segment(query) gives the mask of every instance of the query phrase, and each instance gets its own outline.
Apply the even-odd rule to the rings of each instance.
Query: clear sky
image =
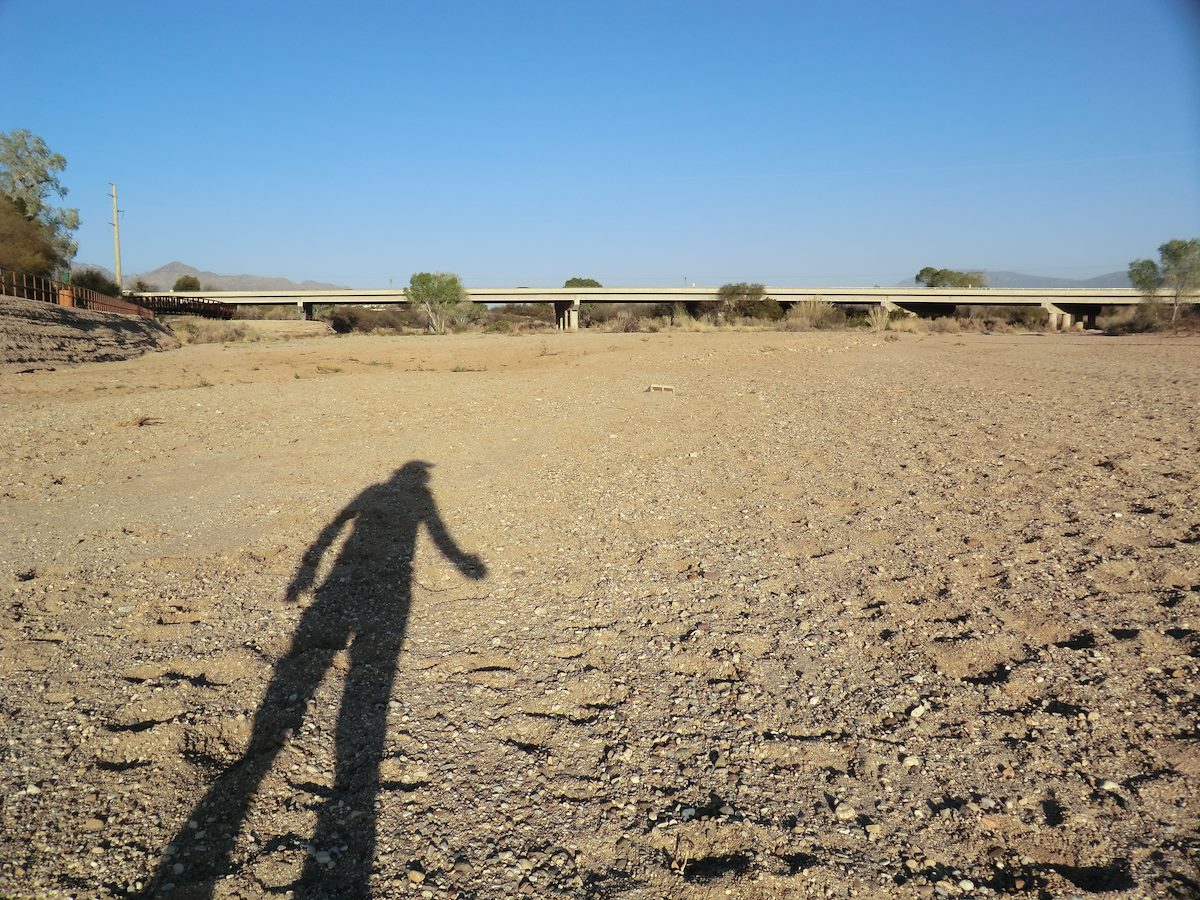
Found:
[[[124,271],[143,272],[176,259],[223,274],[281,275],[365,287],[405,284],[413,271],[457,271],[469,286],[555,285],[576,274],[614,285],[716,284],[743,279],[778,285],[893,284],[927,265],[1086,277],[1120,269],[1169,238],[1200,236],[1200,2],[1193,0],[857,0],[819,2],[748,0],[513,0],[314,3],[301,0],[0,0],[0,131],[27,127],[68,159],[69,204],[82,211],[79,260],[113,267],[108,182],[119,185]]]

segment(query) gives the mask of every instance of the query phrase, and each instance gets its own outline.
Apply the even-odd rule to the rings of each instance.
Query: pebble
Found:
[[[841,821],[850,821],[855,819],[857,815],[856,809],[848,803],[842,802],[837,805],[834,810],[834,814],[837,819]]]
[[[98,831],[104,829],[104,821],[98,818],[92,817],[85,820],[82,827],[87,831]]]
[[[422,884],[426,877],[424,873],[418,870],[407,870],[407,877],[410,882],[414,884]]]

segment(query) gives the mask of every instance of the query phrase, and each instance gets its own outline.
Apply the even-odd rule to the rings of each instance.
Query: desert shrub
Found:
[[[1097,324],[1108,334],[1133,334],[1150,332],[1158,330],[1162,326],[1161,308],[1155,303],[1141,303],[1135,306],[1119,308],[1112,313],[1101,316]]]
[[[609,303],[599,303],[583,302],[580,308],[580,324],[585,327],[601,326],[617,316],[620,312],[617,304]]]
[[[777,322],[785,318],[785,311],[778,301],[770,296],[761,300],[744,304],[739,311],[746,319],[753,320]]]
[[[1004,334],[1009,333],[1015,330],[1013,325],[1008,321],[1006,317],[988,317],[977,320],[983,333],[996,334]]]
[[[355,332],[397,332],[406,330],[421,329],[425,321],[424,313],[411,308],[391,306],[381,309],[352,305],[331,305],[317,308],[316,318],[329,322],[334,331],[340,334]]]
[[[927,320],[927,329],[930,334],[959,334],[962,330],[960,320],[952,316],[943,316]]]
[[[471,302],[458,307],[455,311],[453,316],[447,323],[449,331],[453,333],[460,333],[477,329],[481,323],[485,321],[488,309],[485,304]]]
[[[235,307],[234,318],[241,320],[297,320],[302,318],[302,311],[296,304],[292,304],[240,305]]]
[[[828,301],[819,299],[795,301],[782,321],[782,326],[785,330],[796,331],[836,328],[844,326],[848,321],[845,313]]]
[[[512,320],[506,319],[495,319],[484,322],[482,330],[485,334],[514,334],[518,329],[517,325]]]
[[[544,303],[527,303],[523,304],[511,304],[492,308],[487,311],[488,321],[498,318],[513,317],[517,320],[537,320],[553,324],[555,316],[552,304]]]
[[[901,314],[889,322],[888,330],[891,332],[916,334],[925,332],[922,326],[922,320],[915,316]]]
[[[555,328],[553,307],[547,304],[514,304],[484,309],[481,321],[482,329],[485,333],[512,334],[549,330]]]
[[[225,343],[247,341],[252,342],[260,340],[259,335],[246,326],[235,321],[223,321],[190,317],[168,317],[167,323],[182,344]]]
[[[966,327],[968,322],[980,331],[1004,333],[1011,331],[1013,326],[1019,329],[1040,329],[1046,321],[1046,312],[1040,306],[965,306],[966,313],[959,325]]]
[[[625,312],[622,312],[607,320],[603,325],[605,331],[617,333],[639,333],[647,330],[648,319]]]

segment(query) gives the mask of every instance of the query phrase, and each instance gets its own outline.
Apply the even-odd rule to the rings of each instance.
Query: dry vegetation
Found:
[[[191,346],[130,361],[0,378],[0,451],[6,461],[0,553],[0,715],[6,740],[0,760],[0,896],[19,898],[171,893],[175,898],[284,896],[678,898],[1195,896],[1199,883],[1200,464],[1197,337],[751,330],[690,333],[685,325],[651,334],[356,336]]]

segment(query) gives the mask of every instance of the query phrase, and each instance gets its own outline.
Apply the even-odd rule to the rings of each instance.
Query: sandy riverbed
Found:
[[[129,361],[0,376],[0,546],[3,799],[0,808],[0,895],[113,896],[172,888],[174,897],[367,896],[627,898],[1103,894],[1193,896],[1199,889],[1197,655],[1200,651],[1200,339],[1082,335],[933,336],[826,333],[584,334],[537,337],[353,337],[190,347]]]

